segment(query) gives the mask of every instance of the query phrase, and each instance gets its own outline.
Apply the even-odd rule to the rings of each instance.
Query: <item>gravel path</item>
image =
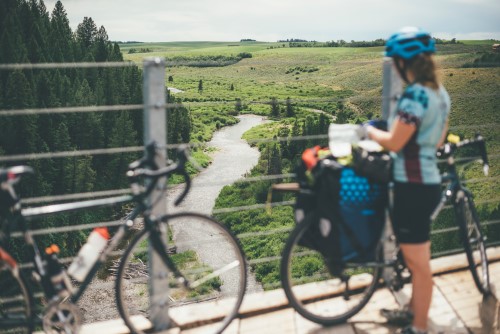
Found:
[[[232,183],[241,178],[257,164],[259,156],[258,150],[249,146],[241,137],[243,133],[255,126],[266,122],[262,117],[251,115],[239,116],[240,122],[233,126],[225,128],[215,134],[209,145],[217,148],[219,150],[214,154],[212,164],[192,180],[191,191],[178,208],[173,206],[172,201],[176,199],[182,189],[182,185],[171,190],[168,194],[169,203],[167,212],[188,211],[194,211],[211,215],[215,201],[223,187]],[[198,253],[204,263],[211,264],[224,256],[225,251],[216,245],[210,244],[204,246],[200,244]],[[185,242],[191,238],[196,241],[196,236],[189,233],[197,233],[196,229],[184,228],[186,225],[178,224],[174,228],[174,237],[177,242]],[[247,292],[262,291],[262,287],[257,283],[253,274],[249,273],[248,277]]]
[[[240,122],[233,126],[225,128],[215,134],[213,140],[208,144],[218,149],[213,156],[213,161],[211,165],[193,179],[190,193],[179,207],[174,207],[170,200],[167,212],[186,211],[194,211],[210,215],[217,197],[223,186],[231,184],[241,178],[257,164],[259,153],[257,149],[251,147],[241,139],[242,134],[256,125],[262,124],[266,121],[261,116],[245,115],[240,117]],[[84,322],[87,323],[111,319],[120,318],[116,308],[114,285],[114,278],[103,280],[95,278],[78,303],[83,312]],[[198,252],[203,262],[209,265],[222,258],[226,253],[223,248],[209,244],[200,247]],[[189,233],[196,233],[194,228],[184,229],[185,224],[177,224],[174,228],[174,235],[177,243],[185,242],[194,236]],[[249,273],[247,293],[262,291],[262,287],[257,283],[253,274]],[[222,292],[229,295],[234,284],[230,283],[231,277],[221,277],[226,283]],[[182,185],[169,190],[168,199],[175,199],[182,189]]]

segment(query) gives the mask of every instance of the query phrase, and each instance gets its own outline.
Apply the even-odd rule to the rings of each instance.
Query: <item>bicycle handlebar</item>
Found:
[[[470,139],[466,139],[455,143],[448,142],[441,146],[437,151],[437,156],[441,158],[447,158],[452,156],[458,148],[469,146],[474,146],[478,147],[480,152],[483,165],[483,171],[485,175],[488,175],[489,165],[486,147],[485,140],[480,134],[476,134],[474,138]]]
[[[175,201],[174,204],[177,206],[182,202],[190,190],[191,184],[191,180],[186,170],[185,166],[188,159],[188,145],[183,145],[178,148],[178,161],[171,165],[158,169],[155,159],[156,155],[156,144],[153,142],[146,146],[145,153],[142,158],[130,164],[127,174],[133,189],[137,183],[138,179],[142,177],[152,180],[144,192],[141,193],[141,196],[148,196],[154,188],[159,178],[167,176],[174,173],[180,173],[183,177],[186,185],[183,191]]]

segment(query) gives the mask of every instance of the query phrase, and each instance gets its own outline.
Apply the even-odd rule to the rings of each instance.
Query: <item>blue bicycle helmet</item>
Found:
[[[422,53],[435,53],[435,41],[431,37],[429,33],[419,28],[413,27],[406,27],[391,36],[386,42],[385,55],[388,57],[399,57],[405,59],[410,59]]]

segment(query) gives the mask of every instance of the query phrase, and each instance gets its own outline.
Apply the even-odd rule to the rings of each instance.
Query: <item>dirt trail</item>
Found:
[[[168,212],[183,211],[194,211],[207,214],[211,214],[216,199],[223,186],[233,183],[247,172],[257,163],[259,155],[258,150],[249,146],[241,137],[243,133],[255,126],[266,122],[262,117],[250,115],[239,116],[240,122],[233,126],[224,128],[216,133],[209,145],[217,148],[217,152],[214,154],[212,164],[193,179],[190,193],[179,207],[175,207],[169,202]],[[95,279],[80,300],[78,304],[83,311],[84,321],[86,323],[119,318],[115,299],[114,278],[110,276],[107,280]],[[249,274],[247,293],[261,291],[262,287],[256,282],[254,275]],[[174,200],[182,189],[182,185],[169,190],[167,197]],[[203,254],[210,254],[212,258],[217,256],[217,252],[222,250],[216,248],[203,250]],[[176,234],[182,235],[179,230]]]

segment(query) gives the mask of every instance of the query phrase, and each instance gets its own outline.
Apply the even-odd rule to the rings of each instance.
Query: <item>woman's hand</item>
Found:
[[[407,143],[413,135],[417,129],[415,124],[409,124],[398,119],[394,122],[392,127],[389,132],[381,130],[371,126],[368,126],[365,131],[368,137],[378,143],[387,150],[395,152],[399,152]]]

